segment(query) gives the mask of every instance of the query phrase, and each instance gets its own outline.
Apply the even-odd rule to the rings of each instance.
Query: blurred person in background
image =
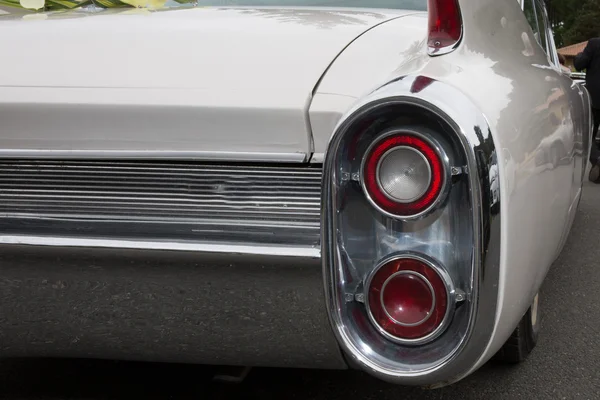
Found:
[[[584,50],[575,57],[574,64],[576,70],[581,71],[586,70],[586,87],[590,94],[592,103],[592,111],[594,123],[592,137],[592,143],[590,155],[590,160],[592,167],[589,174],[589,180],[595,183],[600,183],[600,149],[595,141],[600,123],[600,38],[594,38],[589,40]]]

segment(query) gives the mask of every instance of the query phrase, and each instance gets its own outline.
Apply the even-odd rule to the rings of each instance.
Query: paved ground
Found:
[[[565,250],[550,272],[542,291],[542,333],[538,346],[525,364],[512,368],[496,365],[488,365],[469,378],[453,386],[434,391],[397,387],[382,383],[357,372],[335,372],[291,370],[253,370],[244,384],[236,387],[210,383],[210,370],[200,367],[81,361],[12,361],[0,363],[0,399],[66,399],[199,399],[339,399],[392,399],[397,400],[462,399],[592,399],[600,399],[600,302],[597,297],[600,290],[600,186],[586,186],[579,214]]]

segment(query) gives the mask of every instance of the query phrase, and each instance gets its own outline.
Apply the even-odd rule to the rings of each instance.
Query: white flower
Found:
[[[20,5],[24,8],[29,9],[33,9],[37,10],[43,8],[45,4],[45,0],[20,0]]]

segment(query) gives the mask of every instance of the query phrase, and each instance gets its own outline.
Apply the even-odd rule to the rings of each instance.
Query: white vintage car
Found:
[[[561,68],[542,0],[263,0],[201,1],[197,4],[132,4],[142,8],[112,8],[118,1],[4,0],[0,22],[0,123],[0,357],[78,357],[178,362],[247,367],[260,366],[338,369],[357,368],[389,382],[438,388],[468,376],[493,357],[512,362],[522,361],[535,346],[539,328],[538,291],[567,238],[580,200],[590,144],[591,117],[588,93]],[[560,157],[546,157],[539,167],[530,167],[541,148],[562,144]]]

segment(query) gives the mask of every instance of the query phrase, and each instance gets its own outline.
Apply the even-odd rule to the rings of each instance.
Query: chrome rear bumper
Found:
[[[268,256],[149,250],[8,245],[4,244],[0,252],[0,357],[75,357],[250,366],[326,368],[347,368],[327,318],[320,259],[315,257]]]
[[[289,165],[233,165],[176,161],[44,160],[4,160],[0,161],[0,357],[38,356],[103,358],[248,366],[346,368],[330,326],[325,305],[320,250],[320,217],[321,167]]]

